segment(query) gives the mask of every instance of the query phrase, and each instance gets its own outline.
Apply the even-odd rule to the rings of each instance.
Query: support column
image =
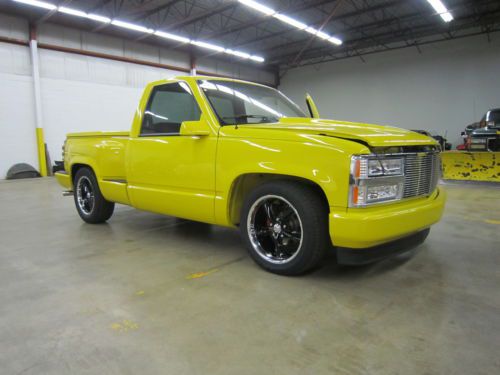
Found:
[[[47,176],[47,168],[46,151],[44,137],[42,118],[42,109],[40,83],[39,64],[37,41],[36,38],[36,25],[30,25],[30,40],[29,44],[30,48],[34,94],[35,108],[35,115],[36,135],[38,152],[39,170],[41,176]]]
[[[189,58],[190,56],[190,75],[195,76],[196,74],[196,59],[193,53],[190,50]]]

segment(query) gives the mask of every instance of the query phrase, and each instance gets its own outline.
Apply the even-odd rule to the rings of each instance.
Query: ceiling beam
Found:
[[[191,24],[200,20],[208,18],[219,13],[221,13],[235,7],[234,3],[229,4],[223,4],[220,6],[208,11],[194,15],[185,19],[171,24],[166,27],[166,30],[171,30],[183,27],[187,25]]]
[[[163,10],[172,6],[181,1],[182,0],[172,0],[148,10],[145,10],[141,12],[135,12],[134,19],[135,20],[137,21],[144,20],[149,17],[158,13]]]

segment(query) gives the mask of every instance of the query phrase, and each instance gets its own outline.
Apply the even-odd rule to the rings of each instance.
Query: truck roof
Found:
[[[267,87],[272,87],[268,86],[254,82],[226,77],[213,76],[203,75],[180,75],[160,80],[154,81],[149,84],[156,85],[164,83],[181,80],[182,81],[188,81],[209,80],[218,80],[232,82],[250,83],[255,85]]]

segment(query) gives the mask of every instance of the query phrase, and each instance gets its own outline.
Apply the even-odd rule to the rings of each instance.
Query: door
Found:
[[[184,82],[176,82],[157,86],[153,89],[145,110],[139,134],[130,140],[128,155],[128,191],[133,206],[140,209],[195,220],[212,223],[214,218],[215,174],[215,157],[218,134],[207,126],[210,131],[208,135],[198,136],[186,136],[179,133],[183,121],[203,121],[204,117],[188,85]]]
[[[306,94],[306,102],[311,118],[319,118],[319,112],[316,105],[313,100],[310,94]]]

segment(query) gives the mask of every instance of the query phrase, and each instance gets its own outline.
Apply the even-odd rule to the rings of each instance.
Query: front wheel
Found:
[[[317,266],[324,256],[329,245],[328,218],[327,206],[316,190],[309,186],[287,181],[274,181],[263,184],[250,193],[245,202],[242,209],[240,224],[240,232],[251,256],[258,265],[271,272],[284,275],[296,275],[304,273]]]
[[[85,167],[78,170],[74,179],[74,199],[76,208],[80,216],[85,222],[93,224],[102,223],[108,220],[112,216],[114,209],[114,203],[106,200],[101,193],[97,181],[96,177],[91,169]]]

